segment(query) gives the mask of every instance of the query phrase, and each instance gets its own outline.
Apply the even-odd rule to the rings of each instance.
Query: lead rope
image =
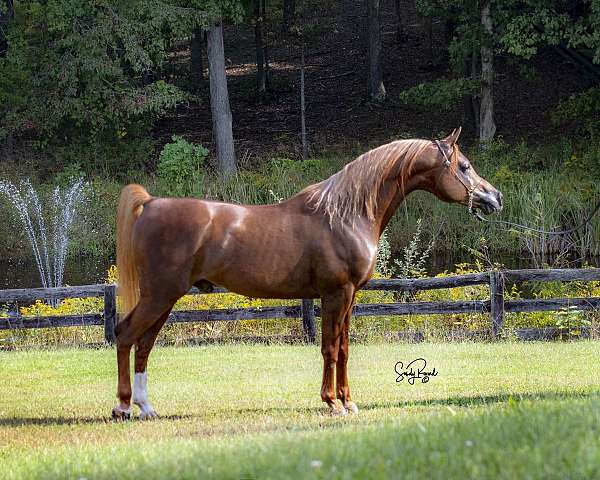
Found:
[[[475,218],[481,222],[489,224],[506,225],[537,233],[552,235],[563,235],[571,233],[580,229],[591,223],[592,218],[600,209],[600,200],[595,207],[582,223],[569,229],[558,231],[549,231],[507,221],[499,220],[490,220],[484,217],[473,208],[474,193],[481,182],[481,180],[474,186],[470,188],[466,184],[454,171],[454,175],[466,189],[468,194],[468,210]],[[439,141],[435,139],[435,143],[444,158],[444,164],[445,168],[450,168],[451,162],[442,148]]]
[[[519,228],[525,230],[543,234],[554,235],[563,235],[571,233],[578,230],[591,223],[592,218],[600,209],[600,202],[598,202],[595,207],[582,223],[572,228],[559,231],[548,231],[511,222],[499,220],[489,220],[482,216],[476,211],[472,212],[475,218],[480,221],[489,224],[497,224],[506,225]]]

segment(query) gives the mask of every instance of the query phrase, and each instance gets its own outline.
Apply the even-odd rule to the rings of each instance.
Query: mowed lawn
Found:
[[[350,383],[360,414],[331,419],[320,401],[321,358],[318,346],[272,346],[238,345],[155,349],[149,361],[149,397],[162,419],[152,422],[112,423],[108,418],[115,402],[116,380],[115,352],[111,349],[0,352],[0,478],[366,478],[505,478],[600,478],[600,342],[583,341],[571,343],[506,343],[376,344],[351,346]],[[440,373],[427,383],[397,383],[394,365],[422,357]]]

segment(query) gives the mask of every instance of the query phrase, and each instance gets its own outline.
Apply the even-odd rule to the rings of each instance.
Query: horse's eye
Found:
[[[468,171],[471,167],[472,166],[468,163],[463,163],[460,165],[460,169],[464,172]]]

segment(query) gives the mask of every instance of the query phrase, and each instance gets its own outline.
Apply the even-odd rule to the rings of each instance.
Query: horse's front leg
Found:
[[[342,405],[338,405],[335,395],[334,386],[341,336],[345,318],[349,308],[351,307],[355,289],[353,285],[347,284],[339,289],[322,296],[322,341],[321,350],[324,362],[321,395],[322,400],[329,406],[331,415],[346,415],[346,408]]]
[[[336,367],[336,383],[337,397],[342,403],[345,409],[352,413],[358,413],[358,408],[354,402],[351,399],[348,379],[347,368],[349,353],[349,329],[352,310],[352,306],[354,303],[354,296],[351,303],[351,304],[346,313],[342,327],[338,359]]]

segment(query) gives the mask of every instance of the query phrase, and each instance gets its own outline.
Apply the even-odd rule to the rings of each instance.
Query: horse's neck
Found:
[[[385,180],[382,185],[378,194],[377,210],[375,216],[375,223],[378,234],[380,236],[398,207],[406,197],[410,193],[418,187],[415,184],[414,179],[410,178],[406,180],[403,188],[401,188],[396,178]]]

